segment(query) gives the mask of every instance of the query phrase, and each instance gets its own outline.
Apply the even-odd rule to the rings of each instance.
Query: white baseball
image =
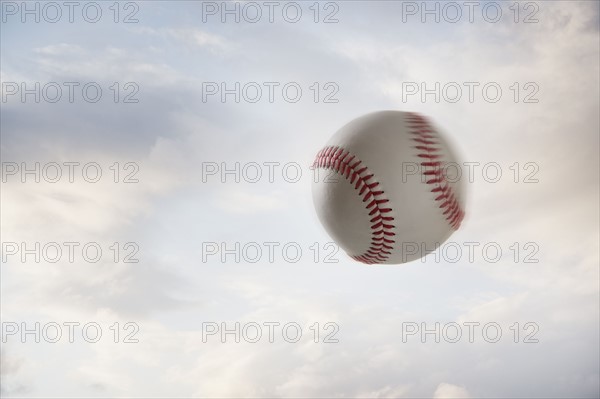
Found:
[[[349,256],[358,261],[369,264],[397,264],[415,260],[436,249],[459,227],[464,217],[464,190],[459,179],[448,179],[445,172],[449,165],[458,165],[454,155],[448,144],[427,119],[417,114],[398,111],[382,111],[365,115],[352,121],[340,129],[317,155],[313,167],[317,170],[312,189],[314,204],[319,218],[328,233]]]

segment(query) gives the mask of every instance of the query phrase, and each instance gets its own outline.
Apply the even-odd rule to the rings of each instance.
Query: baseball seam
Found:
[[[415,148],[417,151],[416,155],[420,160],[420,164],[426,184],[434,186],[430,191],[437,196],[433,199],[439,204],[438,207],[442,210],[442,214],[452,229],[457,230],[460,226],[465,214],[462,208],[443,172],[441,149],[436,145],[439,145],[437,133],[430,125],[424,117],[414,113],[410,113],[407,119],[412,139],[416,144]]]
[[[387,260],[391,254],[395,241],[389,237],[395,236],[393,223],[394,217],[390,216],[392,209],[389,205],[381,207],[390,202],[385,196],[379,182],[373,180],[374,174],[369,171],[368,167],[363,164],[361,160],[344,148],[337,146],[325,146],[317,155],[312,168],[329,169],[346,178],[362,198],[363,203],[366,203],[365,207],[369,212],[371,227],[371,241],[368,250],[360,255],[351,255],[352,259],[368,264],[376,264]]]

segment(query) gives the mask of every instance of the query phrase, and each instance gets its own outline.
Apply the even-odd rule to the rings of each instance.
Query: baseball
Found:
[[[318,217],[328,233],[352,259],[368,264],[399,264],[418,259],[433,251],[451,236],[460,226],[465,214],[464,206],[465,200],[464,190],[460,180],[447,178],[445,165],[458,164],[455,155],[436,127],[426,118],[415,113],[396,111],[382,111],[365,115],[350,122],[341,128],[318,153],[314,162],[315,176],[312,186],[313,199]]]

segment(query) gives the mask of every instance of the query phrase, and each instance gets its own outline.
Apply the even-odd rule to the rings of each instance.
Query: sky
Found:
[[[594,1],[481,2],[431,3],[391,1],[301,2],[78,2],[73,9],[58,3],[1,1],[0,49],[1,217],[1,393],[3,397],[424,397],[447,398],[598,397],[600,393],[599,298],[599,3]],[[422,259],[399,265],[366,265],[353,261],[331,240],[317,218],[311,196],[313,158],[338,129],[356,117],[379,110],[406,110],[428,116],[456,148],[468,197],[464,224],[438,250]]]

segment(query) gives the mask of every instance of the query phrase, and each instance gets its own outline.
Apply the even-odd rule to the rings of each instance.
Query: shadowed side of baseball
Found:
[[[316,175],[312,185],[313,200],[318,217],[328,233],[349,256],[358,261],[369,264],[399,264],[421,258],[446,241],[455,230],[459,228],[464,217],[465,191],[460,180],[447,178],[445,174],[448,165],[459,165],[454,153],[436,127],[426,118],[414,113],[398,111],[382,111],[365,115],[350,122],[341,128],[318,154],[313,165]]]

